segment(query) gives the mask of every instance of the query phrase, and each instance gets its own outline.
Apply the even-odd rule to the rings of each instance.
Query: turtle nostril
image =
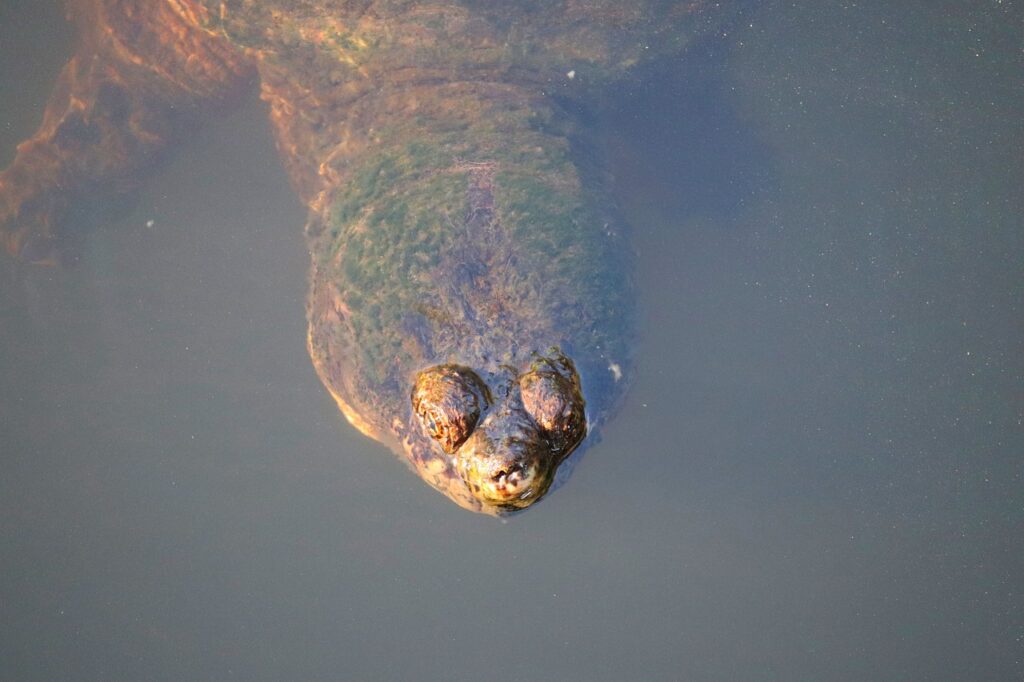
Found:
[[[524,483],[524,471],[522,467],[518,466],[513,466],[499,471],[491,477],[492,482],[500,489],[505,489],[514,490]]]

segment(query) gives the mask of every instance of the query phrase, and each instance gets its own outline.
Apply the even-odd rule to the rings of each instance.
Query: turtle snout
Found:
[[[498,423],[485,423],[465,442],[456,455],[459,472],[475,496],[484,503],[510,509],[524,508],[544,495],[551,484],[556,458],[539,432],[510,429],[500,419]]]
[[[526,507],[545,493],[550,484],[551,466],[537,458],[532,461],[517,460],[509,461],[508,457],[501,453],[482,454],[476,450],[463,460],[466,464],[463,470],[465,478],[476,496],[482,501],[501,506],[513,508]]]

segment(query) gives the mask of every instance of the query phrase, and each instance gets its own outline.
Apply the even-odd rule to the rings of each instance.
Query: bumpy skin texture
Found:
[[[308,314],[310,354],[322,380],[353,425],[404,455],[422,478],[465,508],[496,514],[527,507],[549,490],[558,467],[611,411],[622,391],[621,373],[629,363],[632,300],[629,251],[608,194],[604,164],[575,113],[645,59],[672,54],[722,21],[725,10],[709,0],[525,0],[502,2],[486,0],[72,0],[70,8],[81,28],[81,46],[62,74],[38,133],[20,146],[14,163],[0,175],[0,231],[9,252],[31,261],[56,261],[85,218],[82,207],[125,195],[196,111],[221,106],[257,77],[292,184],[311,210],[306,229],[312,261]]]

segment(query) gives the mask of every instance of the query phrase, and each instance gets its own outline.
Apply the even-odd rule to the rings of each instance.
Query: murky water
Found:
[[[317,679],[998,680],[1024,673],[1021,320],[1024,153],[1020,8],[1009,2],[858,4],[835,0],[802,7],[766,1],[726,37],[650,74],[646,87],[623,91],[606,122],[615,152],[618,195],[636,231],[644,315],[638,375],[623,409],[559,492],[507,523],[461,511],[414,477],[392,454],[348,427],[314,375],[305,350],[303,210],[290,191],[257,101],[204,129],[148,188],[131,216],[92,235],[77,267],[64,271],[0,263],[0,679]],[[56,4],[13,2],[0,9],[0,162],[34,128],[52,80],[70,48]]]

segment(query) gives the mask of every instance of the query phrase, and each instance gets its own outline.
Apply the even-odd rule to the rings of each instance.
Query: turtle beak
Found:
[[[457,468],[475,496],[486,505],[507,509],[525,508],[543,496],[551,485],[558,458],[536,425],[517,406],[507,406],[489,414],[455,455]]]

